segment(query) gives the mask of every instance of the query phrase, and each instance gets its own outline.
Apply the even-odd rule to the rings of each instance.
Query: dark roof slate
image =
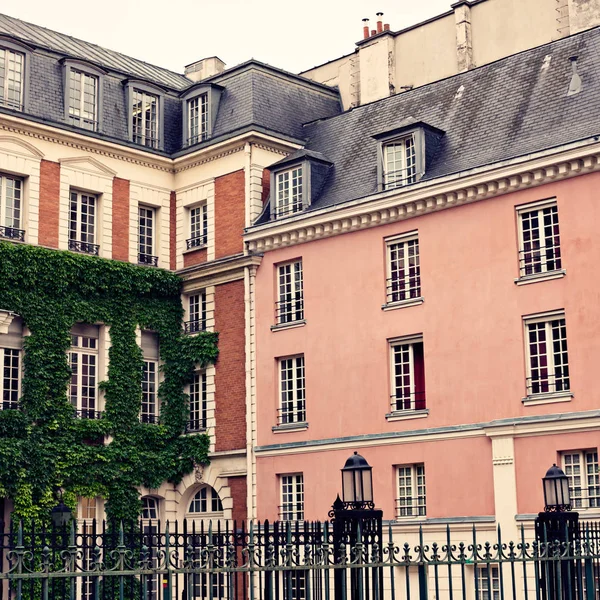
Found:
[[[600,134],[600,27],[511,56],[493,63],[398,95],[363,106],[328,119],[306,125],[307,149],[322,153],[335,164],[320,196],[308,210],[314,210],[368,196],[377,191],[377,141],[371,136],[401,127],[408,122],[424,122],[445,132],[437,156],[429,165],[423,179],[429,180],[544,150]],[[578,56],[577,67],[582,79],[582,92],[572,96],[567,96],[572,71],[570,60],[571,56]],[[546,56],[551,56],[549,66],[544,68]]]

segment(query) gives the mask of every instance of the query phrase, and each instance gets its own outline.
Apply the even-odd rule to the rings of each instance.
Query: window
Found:
[[[71,371],[71,378],[69,394],[71,402],[75,409],[78,417],[90,419],[99,418],[97,385],[98,367],[98,328],[94,326],[82,326],[75,326],[72,331],[72,345],[69,356]]]
[[[426,516],[426,496],[425,471],[424,464],[417,464],[413,465],[398,466],[398,487],[397,514],[398,518],[409,517],[417,517]]]
[[[69,226],[69,250],[91,254],[98,255],[99,251],[99,246],[95,244],[96,230],[97,196],[86,193],[71,190],[70,197]]]
[[[307,597],[307,580],[308,570],[293,570],[287,572],[285,577],[283,577],[283,598],[290,598],[294,600],[305,600]]]
[[[198,490],[198,491],[193,498],[189,506],[188,513],[217,513],[223,511],[223,507],[218,494],[211,486],[204,486]]]
[[[186,246],[188,250],[205,246],[208,240],[208,226],[207,203],[194,207],[189,210],[190,226],[190,238],[186,240]]]
[[[303,279],[302,260],[278,266],[279,301],[276,304],[276,320],[278,324],[283,324],[304,320],[303,293]]]
[[[208,109],[209,105],[208,98],[208,94],[204,93],[188,101],[188,130],[189,134],[188,141],[189,145],[205,140],[208,135]]]
[[[420,338],[404,338],[391,342],[391,365],[392,385],[391,406],[392,412],[403,411],[426,410],[423,343]]]
[[[207,377],[205,372],[196,372],[190,385],[189,394],[189,419],[186,430],[188,432],[196,432],[205,430],[207,421]]]
[[[145,520],[157,520],[159,512],[158,511],[158,499],[153,497],[146,496],[141,499],[142,503],[141,518]]]
[[[79,500],[79,508],[80,518],[84,520],[92,520],[97,518],[97,503],[96,498],[81,497]]]
[[[553,202],[518,211],[518,216],[520,241],[519,254],[520,277],[550,273],[561,269],[562,265],[557,205]]]
[[[97,131],[98,115],[98,77],[70,67],[69,72],[69,97],[68,110],[69,122],[73,125],[93,131]]]
[[[279,425],[298,423],[306,422],[305,394],[305,368],[304,355],[294,357],[279,359],[280,391],[280,395],[281,405],[279,411]]]
[[[9,108],[20,111],[23,110],[24,98],[24,92],[25,54],[6,48],[0,48],[0,105]]]
[[[158,148],[159,139],[158,135],[159,97],[154,94],[134,88],[132,92],[132,142],[152,148]]]
[[[302,165],[276,174],[276,196],[275,217],[278,218],[302,211],[303,207],[303,172]]]
[[[280,476],[281,492],[281,496],[280,519],[286,521],[300,521],[304,519],[304,490],[303,473],[298,474],[284,475]]]
[[[403,302],[421,297],[420,263],[419,256],[419,241],[416,235],[412,234],[401,238],[387,241],[387,251],[388,259],[387,263],[388,275],[386,284],[387,303]]]
[[[486,566],[476,566],[476,572],[477,600],[500,600],[500,590],[499,567],[492,565]]]
[[[592,450],[586,450],[561,453],[563,470],[568,477],[572,508],[576,509],[595,508],[600,507],[600,478],[598,460],[598,452],[596,448]]]
[[[0,174],[0,238],[10,239],[24,241],[24,236],[25,232],[21,229],[22,221],[22,209],[23,179],[9,175]]]
[[[143,357],[142,384],[142,396],[140,417],[140,421],[144,423],[157,423],[159,414],[158,389],[158,371],[159,349],[159,342],[157,334],[149,331],[141,331],[141,346]]]
[[[203,291],[197,294],[190,295],[188,300],[189,312],[188,310],[189,319],[185,324],[185,333],[197,333],[206,329],[207,312],[206,293]]]
[[[140,206],[138,209],[138,263],[143,265],[158,266],[158,257],[154,255],[155,212],[155,208]]]
[[[396,140],[383,144],[382,148],[383,154],[383,189],[391,189],[414,183],[416,182],[417,171],[416,168],[416,154],[414,137],[411,135],[404,138]]]
[[[9,409],[18,409],[19,405],[20,389],[20,350],[16,349],[0,348],[0,365],[2,369],[2,377],[0,380],[0,390],[2,401],[0,408],[4,410]]]
[[[570,381],[568,361],[566,329],[564,314],[558,314],[553,317],[528,318],[525,323],[526,331],[527,372],[527,395],[570,392]]]

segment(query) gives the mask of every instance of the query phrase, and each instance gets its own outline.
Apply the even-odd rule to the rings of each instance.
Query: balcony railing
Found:
[[[0,226],[0,238],[8,239],[13,240],[25,242],[25,231],[17,228],[4,226]]]
[[[192,321],[188,321],[184,323],[185,333],[188,334],[198,333],[206,330],[206,320],[193,320]]]
[[[396,499],[396,514],[397,518],[412,517],[422,517],[426,516],[426,495],[419,495],[417,496],[413,496]]]
[[[150,254],[144,254],[140,253],[138,256],[138,264],[143,265],[157,267],[158,265],[158,256],[148,255]]]
[[[16,401],[5,401],[7,400],[0,402],[0,409],[3,410],[19,410],[20,408],[19,403]]]
[[[278,516],[281,521],[303,521],[304,517],[304,503],[300,501],[293,503],[287,503],[282,505],[278,507]]]
[[[206,419],[193,419],[189,420],[186,424],[185,433],[194,433],[198,432],[205,431],[207,427],[206,424]]]
[[[527,395],[530,396],[538,394],[548,394],[566,392],[570,392],[570,380],[568,366],[562,366],[563,374],[558,375],[554,374],[553,375],[543,373],[540,375],[533,377],[528,377],[526,381],[527,389]]]
[[[297,401],[294,406],[290,405],[283,408],[278,408],[278,425],[287,425],[305,423],[306,421],[306,410],[304,401],[302,401],[300,405]]]
[[[407,300],[419,298],[421,296],[420,277],[420,267],[409,267],[407,276],[403,277],[394,277],[386,279],[387,303],[399,302]]]
[[[98,256],[99,254],[99,245],[91,243],[74,240],[69,240],[68,249],[72,251]]]
[[[201,248],[207,245],[207,234],[203,235],[195,236],[186,240],[186,247],[188,251],[195,248]]]
[[[404,169],[400,169],[384,172],[383,190],[387,190],[405,186],[415,183],[417,180],[416,166],[412,166]]]
[[[159,416],[155,414],[143,413],[140,416],[140,421],[141,423],[152,424],[158,424],[159,420]]]
[[[401,395],[391,395],[391,406],[392,412],[404,411],[425,410],[426,408],[426,396],[424,391],[415,392],[405,393]]]
[[[275,304],[276,316],[276,324],[285,324],[303,320],[304,318],[304,303],[302,294],[298,293],[294,299],[288,299],[276,302]]]
[[[97,420],[101,418],[103,414],[102,411],[98,411],[91,409],[76,409],[75,414],[76,418]]]
[[[519,252],[520,276],[523,277],[560,270],[562,267],[562,262],[559,241],[557,238],[555,245],[521,250]]]

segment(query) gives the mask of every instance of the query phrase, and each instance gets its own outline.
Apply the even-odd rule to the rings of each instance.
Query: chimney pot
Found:
[[[377,31],[374,29],[372,29],[371,32],[371,36],[373,36],[377,34]]]
[[[369,37],[369,19],[367,18],[363,18],[362,20],[364,24],[363,27],[363,35],[364,39],[368,39]]]
[[[390,25],[388,24],[384,24],[384,31],[390,31]]]
[[[378,16],[377,25],[377,33],[381,33],[383,30],[383,21],[382,23],[383,12],[379,12],[375,14]]]

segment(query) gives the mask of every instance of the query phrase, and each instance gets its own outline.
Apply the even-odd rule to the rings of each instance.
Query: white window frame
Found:
[[[501,600],[500,595],[500,577],[499,566],[496,564],[486,564],[484,565],[476,565],[474,574],[477,582],[477,592],[475,600]],[[490,585],[491,587],[491,596],[490,593]]]
[[[78,509],[79,519],[82,521],[89,522],[94,520],[98,520],[99,514],[99,503],[97,497],[80,497],[78,503]],[[94,509],[93,510],[93,514],[90,513],[90,508]]]
[[[0,61],[3,62],[5,76],[0,82],[0,90],[2,93],[0,100],[0,106],[23,112],[25,103],[25,86],[27,73],[26,69],[27,57],[26,53],[7,46],[6,42],[3,39],[0,48],[0,53],[4,52],[4,56],[0,56]],[[13,98],[10,102],[8,98],[11,87],[10,83],[18,82],[18,102]],[[11,79],[5,75],[10,72],[19,74],[19,78]],[[15,68],[20,61],[20,70]],[[11,62],[15,64],[11,71]],[[13,92],[16,86],[12,86]]]
[[[157,266],[158,262],[158,258],[155,253],[156,247],[156,234],[158,227],[157,216],[158,212],[155,207],[141,204],[138,207],[138,263],[148,265]]]
[[[210,108],[209,94],[206,92],[187,100],[188,132],[188,137],[187,144],[192,145],[206,140],[208,137],[210,118],[209,114]]]
[[[160,517],[160,501],[158,498],[151,496],[144,496],[141,498],[142,506],[140,514],[140,518],[144,521],[157,521]]]
[[[426,517],[426,484],[425,467],[424,463],[413,463],[415,464],[398,465],[396,468],[396,486],[397,491],[396,506],[397,519],[412,518],[422,518]]]
[[[415,345],[419,344],[424,348],[422,335],[417,335],[393,339],[389,341],[390,355],[390,380],[391,392],[390,396],[391,406],[391,415],[400,413],[427,410],[426,393],[426,386],[424,381],[424,391],[417,397],[415,369]],[[408,373],[397,372],[398,360],[400,352],[406,360],[399,364],[408,367]],[[408,388],[408,393],[404,392],[399,396],[398,391],[403,388]],[[408,377],[408,381],[399,381],[399,377],[404,378]],[[424,359],[423,355],[423,372],[424,370]]]
[[[24,185],[24,181],[22,177],[15,176],[0,172],[0,238],[6,238],[24,241],[24,232],[22,228],[23,222]]]
[[[598,448],[593,449],[566,451],[560,453],[561,462],[563,470],[568,477],[572,508],[576,510],[595,509],[600,508],[600,475],[598,471],[599,466],[598,457]],[[578,473],[576,471],[575,457],[577,459]]]
[[[72,344],[69,353],[69,363],[72,372],[69,387],[69,399],[81,418],[97,418],[99,411],[98,379],[99,375],[99,335],[95,336],[79,334],[71,334]],[[94,391],[92,395],[83,395],[83,384],[85,376],[83,369],[84,365],[94,372],[86,376],[93,380],[93,385],[85,385],[86,389]],[[73,367],[75,363],[75,357],[77,357],[77,372],[73,374]],[[93,340],[94,344],[90,345]]]
[[[423,302],[421,286],[420,252],[418,231],[415,231],[386,239],[386,303],[383,308],[401,305],[413,305]]]
[[[306,423],[306,385],[305,362],[304,353],[292,356],[277,358],[278,377],[279,383],[279,408],[278,423],[280,426]]]
[[[281,325],[290,324],[304,320],[303,268],[303,262],[301,258],[284,263],[277,266],[278,300],[276,304],[276,324]]]
[[[192,381],[190,383],[188,392],[189,396],[189,419],[186,428],[186,433],[204,432],[207,428],[208,412],[208,391],[207,374],[205,370],[194,372]]]
[[[300,164],[284,170],[274,173],[275,187],[274,193],[275,201],[275,218],[281,218],[289,216],[302,211],[304,207],[304,200],[306,192],[305,178],[306,172],[305,164]]]
[[[280,495],[281,501],[279,518],[283,521],[304,521],[304,484],[303,473],[293,473],[279,476],[280,482]]]
[[[98,131],[99,100],[100,80],[99,76],[74,67],[70,67],[68,73],[68,90],[67,94],[68,116],[69,123],[75,126],[92,131]],[[89,96],[86,85],[89,83],[93,85],[93,96],[92,112],[88,111],[86,107],[90,102],[85,100]],[[76,90],[73,85],[77,80],[79,84],[78,96],[75,94]]]
[[[199,516],[198,515],[217,517],[217,518],[222,516],[224,511],[223,509],[222,502],[217,492],[212,486],[205,484],[197,490],[189,501],[187,513],[191,515]]]
[[[10,348],[0,347],[0,410],[18,409],[21,395],[22,365],[22,350],[15,348]],[[14,361],[16,356],[17,365],[9,364]],[[17,371],[17,376],[15,380],[14,373],[15,367]],[[11,371],[10,376],[7,378],[7,369]],[[16,399],[13,398],[16,391]],[[14,386],[16,380],[16,390]]]
[[[161,147],[162,133],[162,99],[161,95],[153,91],[135,85],[131,87],[130,96],[131,96],[130,105],[130,122],[131,138],[133,143],[157,150]],[[155,106],[154,119],[149,120],[150,126],[150,132],[147,131],[148,128],[146,123],[148,112],[152,118],[152,105],[154,101]],[[134,111],[136,103],[141,103],[141,109],[139,117]]]
[[[562,255],[560,241],[560,225],[557,201],[555,198],[516,207],[518,236],[519,277],[515,282],[553,278],[564,275],[565,271],[562,267]],[[537,219],[537,228],[525,227],[532,219]],[[548,231],[547,227],[552,227],[553,231]],[[548,217],[553,221],[548,224]]]
[[[395,189],[416,183],[418,175],[417,162],[418,158],[417,153],[417,144],[415,135],[413,133],[400,137],[387,140],[381,143],[381,153],[380,157],[382,174],[382,180],[383,190]],[[394,147],[398,147],[402,149],[398,156],[394,157],[394,161],[389,161],[391,153],[389,150]],[[392,170],[389,168],[392,163],[396,167]]]
[[[144,359],[143,363],[142,378],[142,394],[140,416],[140,421],[144,423],[157,423],[159,418],[159,401],[158,396],[159,374],[159,364],[157,360]]]
[[[189,225],[189,232],[190,236],[186,241],[186,249],[191,250],[197,248],[202,248],[206,246],[208,242],[208,210],[207,203],[205,202],[200,204],[188,207]]]
[[[524,326],[525,355],[526,361],[526,385],[527,395],[524,400],[551,397],[568,398],[572,397],[571,386],[571,378],[569,370],[565,311],[555,311],[538,315],[532,315],[523,318]],[[535,361],[531,353],[533,343],[532,336],[536,331],[543,331],[545,339],[546,353],[536,355],[545,357],[546,366],[534,365]],[[554,343],[559,340],[562,344],[560,361],[557,361],[557,357],[554,351]],[[555,335],[557,328],[564,329],[565,336],[558,339]],[[547,376],[537,375],[537,371],[547,371]],[[563,374],[557,378],[557,370],[562,370]],[[566,363],[562,362],[566,355]],[[566,366],[566,376],[564,373]]]
[[[97,236],[99,208],[99,200],[98,195],[74,189],[71,189],[69,193],[69,206],[68,211],[69,227],[68,231],[69,249],[80,252],[98,255],[99,246],[96,244]]]

